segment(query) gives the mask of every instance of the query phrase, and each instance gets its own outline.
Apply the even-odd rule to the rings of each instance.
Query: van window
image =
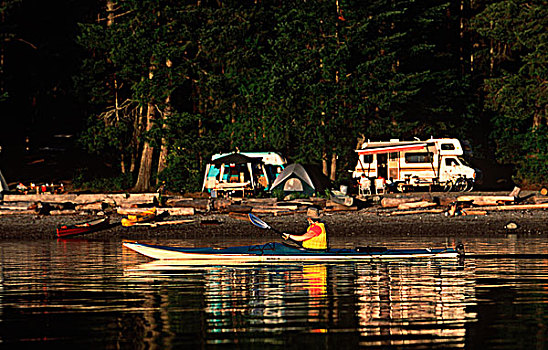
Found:
[[[408,163],[431,163],[433,158],[433,153],[431,152],[407,152],[409,153],[405,153],[405,162]]]
[[[455,145],[451,143],[444,143],[442,144],[441,145],[441,150],[445,150],[443,151],[450,150],[455,150]]]

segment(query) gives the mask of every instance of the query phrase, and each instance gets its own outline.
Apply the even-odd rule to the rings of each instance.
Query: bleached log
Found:
[[[24,210],[0,210],[0,216],[15,215],[29,215],[36,214],[38,213],[34,210],[30,210],[26,209]]]
[[[390,213],[390,216],[406,215],[421,214],[428,213],[435,214],[439,214],[445,212],[445,210],[443,209],[426,209],[422,210],[411,210],[401,211],[397,211]]]
[[[154,201],[158,199],[158,193],[128,194],[118,193],[120,194],[49,194],[46,193],[42,194],[29,194],[25,195],[21,194],[7,194],[3,197],[5,202],[35,202],[42,201],[40,202],[58,203],[65,202],[82,203],[99,202],[108,200],[113,201],[118,205],[122,206],[122,204],[129,203],[154,203]]]
[[[528,204],[510,205],[492,206],[478,207],[473,209],[491,210],[494,211],[517,210],[521,210],[542,209],[548,209],[548,203],[542,203],[538,204]]]
[[[175,220],[163,221],[153,222],[133,223],[132,227],[133,226],[146,226],[153,227],[171,225],[177,225],[194,222],[197,220],[191,219],[183,219],[181,220]]]
[[[325,206],[324,211],[328,212],[345,211],[357,211],[357,206],[347,206],[328,201],[326,204],[326,208]]]
[[[402,204],[406,203],[410,203],[417,202],[422,200],[422,198],[412,197],[407,197],[395,198],[385,197],[381,199],[381,206],[385,208],[392,207],[397,207]]]
[[[274,205],[277,203],[277,199],[275,198],[247,198],[242,202],[245,203],[247,205]]]
[[[229,212],[228,215],[233,218],[239,220],[246,221],[250,221],[249,216],[246,214],[235,212]]]
[[[75,210],[102,210],[102,202],[93,202],[95,203],[91,203],[79,204],[75,206]]]
[[[548,197],[542,196],[535,196],[531,198],[534,203],[537,204],[548,203]]]
[[[116,210],[119,215],[131,215],[140,214],[148,211],[153,208],[117,208],[117,210]]]
[[[280,212],[293,212],[293,210],[289,210],[281,208],[273,207],[271,208],[252,208],[251,212],[253,213],[260,214],[273,214],[275,215]]]
[[[437,204],[432,202],[425,201],[421,201],[419,202],[407,203],[403,203],[399,205],[398,204],[398,209],[402,210],[406,209],[423,208],[433,207],[437,206]]]
[[[348,206],[352,206],[353,204],[353,197],[347,196],[341,197],[335,196],[331,196],[330,200],[326,202],[326,205],[329,206],[330,204],[330,202],[334,202],[338,204]]]
[[[474,210],[464,209],[461,211],[462,215],[487,215],[487,211],[483,210]]]
[[[292,210],[288,211],[281,211],[274,213],[274,216],[283,216],[287,215],[302,214],[306,214],[307,212],[307,210]]]
[[[80,213],[78,210],[72,210],[68,209],[70,210],[52,210],[48,213],[51,215],[76,215]]]
[[[163,208],[161,209],[168,212],[170,216],[185,216],[194,215],[195,213],[195,209],[190,207],[180,207],[175,208]]]
[[[0,210],[13,210],[15,211],[26,210],[28,209],[28,205],[22,206],[14,206],[4,205],[0,205]]]
[[[472,201],[473,204],[478,206],[487,205],[496,205],[515,202],[516,198],[512,196],[477,196],[469,195],[467,196],[461,196],[457,197],[457,201]]]

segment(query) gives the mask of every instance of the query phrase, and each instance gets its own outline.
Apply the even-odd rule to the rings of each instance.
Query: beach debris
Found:
[[[415,210],[395,211],[390,213],[390,216],[406,215],[421,214],[429,214],[427,213],[434,214],[440,214],[446,212],[446,209],[438,208],[440,209],[429,209]]]
[[[153,227],[169,225],[178,225],[195,222],[197,220],[191,219],[181,219],[179,220],[158,221],[152,222],[137,222],[132,224],[132,226],[144,226]]]
[[[514,230],[520,227],[519,226],[516,222],[511,221],[507,223],[504,227],[509,230]]]
[[[516,186],[509,194],[509,196],[513,197],[518,198],[521,191],[521,188]]]

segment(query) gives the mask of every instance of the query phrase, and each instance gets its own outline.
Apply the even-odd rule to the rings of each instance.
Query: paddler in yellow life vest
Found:
[[[325,224],[320,219],[320,211],[316,208],[309,208],[307,211],[307,219],[309,223],[309,226],[304,234],[300,235],[286,233],[282,233],[282,237],[287,240],[288,239],[298,243],[304,248],[312,250],[328,250],[328,239]]]

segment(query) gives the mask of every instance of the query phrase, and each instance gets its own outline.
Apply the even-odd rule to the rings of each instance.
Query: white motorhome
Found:
[[[240,192],[244,194],[247,192],[251,192],[259,189],[264,190],[268,190],[276,178],[282,171],[287,162],[286,159],[276,152],[241,152],[237,153],[230,153],[214,154],[206,167],[202,191],[219,193]]]
[[[448,191],[453,189],[458,191],[471,190],[477,173],[462,157],[464,153],[463,148],[458,139],[448,138],[442,138],[436,139],[432,138],[425,141],[401,141],[396,139],[384,142],[365,142],[360,149],[356,150],[358,154],[358,161],[353,173],[353,177],[360,178],[364,176],[369,179],[383,179],[401,192],[415,187],[424,186],[432,187],[439,186]]]

